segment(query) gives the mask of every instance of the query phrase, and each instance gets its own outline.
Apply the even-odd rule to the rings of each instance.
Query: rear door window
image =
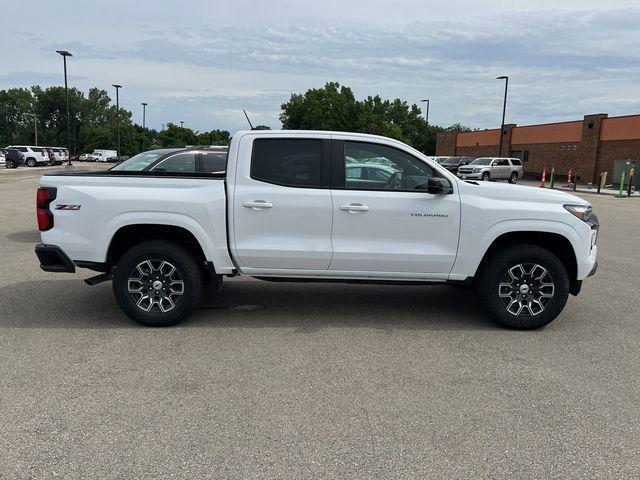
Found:
[[[251,178],[269,183],[293,187],[320,187],[322,183],[322,141],[318,139],[258,139],[254,140],[251,167]]]
[[[522,164],[520,160],[518,159],[512,159],[511,161],[512,165],[517,166],[521,166]]]

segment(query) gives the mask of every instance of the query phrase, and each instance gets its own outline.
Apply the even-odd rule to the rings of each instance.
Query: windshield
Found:
[[[470,165],[489,165],[492,161],[494,159],[490,158],[478,158],[470,163]]]
[[[459,159],[456,157],[450,157],[452,158],[447,158],[441,161],[440,164],[443,165],[456,165],[459,163]]]
[[[121,163],[112,168],[111,170],[118,171],[143,171],[161,157],[176,150],[174,149],[159,149],[140,153]]]

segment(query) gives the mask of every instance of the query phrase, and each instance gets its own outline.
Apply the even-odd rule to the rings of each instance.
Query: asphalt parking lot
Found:
[[[91,273],[51,274],[40,271],[33,249],[39,239],[34,212],[35,185],[43,169],[0,170],[0,252],[0,345],[0,478],[637,478],[640,471],[640,245],[640,200],[587,195],[601,221],[598,275],[586,281],[579,297],[571,297],[562,315],[544,330],[529,332],[505,331],[485,320],[469,290],[450,287],[368,286],[270,283],[243,279],[228,280],[219,299],[199,310],[185,325],[167,329],[148,329],[133,324],[118,310],[108,282],[91,288],[80,281]]]

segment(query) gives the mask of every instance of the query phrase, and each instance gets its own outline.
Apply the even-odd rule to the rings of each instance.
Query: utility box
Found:
[[[634,175],[633,184],[636,188],[640,188],[640,161],[626,160],[616,160],[614,163],[613,177],[611,179],[612,185],[616,188],[620,188],[620,180],[623,170],[625,173],[625,189],[628,184],[631,167],[635,169]]]

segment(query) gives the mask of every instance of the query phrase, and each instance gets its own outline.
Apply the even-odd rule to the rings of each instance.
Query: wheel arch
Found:
[[[207,260],[204,249],[194,233],[182,226],[154,223],[135,223],[122,226],[115,231],[110,240],[107,250],[105,262],[109,268],[116,265],[119,260],[129,249],[146,241],[159,239],[171,241],[182,245],[200,261],[204,264]]]
[[[548,250],[558,257],[567,270],[571,287],[570,292],[575,295],[579,291],[581,283],[577,278],[578,268],[577,259],[573,245],[567,237],[557,232],[539,231],[514,231],[503,233],[495,238],[486,251],[477,268],[475,278],[495,253],[508,246],[520,244],[527,244],[539,246]]]

